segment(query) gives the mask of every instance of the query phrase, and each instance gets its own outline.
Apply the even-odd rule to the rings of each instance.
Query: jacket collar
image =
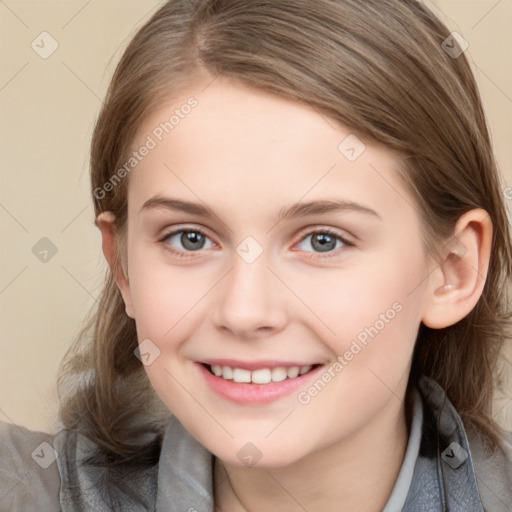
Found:
[[[158,472],[158,492],[156,502],[156,512],[182,511],[199,512],[213,512],[213,473],[214,455],[192,437],[174,415],[170,421],[164,437]]]
[[[411,484],[403,511],[412,512],[419,510],[428,510],[434,512],[484,512],[479,493],[467,436],[460,417],[442,389],[436,382],[423,375],[419,380],[418,387],[423,399],[423,420],[422,437]]]

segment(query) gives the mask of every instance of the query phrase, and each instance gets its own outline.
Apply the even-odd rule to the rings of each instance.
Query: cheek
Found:
[[[390,401],[394,401],[405,388],[419,323],[418,316],[418,304],[414,294],[410,294],[410,276],[404,276],[399,267],[393,268],[388,266],[386,274],[369,271],[344,281],[346,288],[343,293],[331,294],[330,310],[324,309],[324,321],[336,332],[327,334],[322,341],[333,353],[333,361],[320,378],[296,397],[302,411],[313,417],[322,417],[328,410],[333,419],[322,426],[322,438],[331,440],[362,428],[380,410]],[[322,295],[318,294],[315,300],[319,300]],[[329,332],[324,328],[321,332]]]
[[[130,279],[130,291],[139,335],[157,340],[168,339],[177,328],[182,329],[186,324],[186,316],[199,306],[202,298],[208,290],[208,280],[194,275],[185,268],[174,268],[161,262],[150,261],[149,258],[134,258],[132,261]]]
[[[346,273],[337,282],[344,285],[333,294],[333,280],[320,289],[315,287],[311,298],[315,304],[327,303],[322,310],[322,319],[336,334],[323,327],[323,343],[328,346],[333,354],[333,362],[324,374],[321,382],[316,383],[313,389],[306,389],[299,397],[299,403],[304,404],[312,415],[321,414],[335,399],[339,412],[335,414],[355,428],[364,424],[379,409],[405,386],[421,316],[420,289],[417,285],[424,279],[425,271],[420,260],[409,255],[407,264],[397,256],[394,260],[388,256],[384,265],[378,257],[373,264],[364,265],[364,271],[357,269]],[[351,421],[346,418],[347,411],[351,411]],[[325,296],[330,296],[329,301],[325,301]],[[324,386],[330,390],[324,392]]]
[[[150,339],[149,347],[153,354],[157,354],[151,364],[145,366],[145,370],[154,389],[170,410],[176,413],[193,406],[193,402],[182,399],[183,389],[180,383],[191,382],[195,377],[189,374],[193,370],[191,361],[185,361],[180,351],[188,339],[192,338],[197,327],[197,319],[203,316],[199,311],[204,305],[204,296],[212,286],[207,279],[194,276],[185,268],[174,268],[161,262],[151,261],[146,256],[135,254],[130,261],[130,291],[135,314],[137,334],[139,343]]]
[[[303,293],[308,305],[318,320],[319,327],[316,331],[323,333],[323,340],[337,354],[342,354],[349,349],[353,340],[357,340],[362,347],[369,346],[371,340],[386,340],[386,346],[397,348],[414,340],[420,317],[419,289],[413,292],[414,283],[419,283],[424,277],[424,270],[410,261],[404,266],[401,261],[394,260],[387,257],[376,257],[375,261],[349,269],[328,273],[323,277],[315,278],[315,286],[304,284]],[[385,264],[380,262],[384,259],[388,260]],[[381,341],[379,348],[385,342]]]
[[[424,279],[426,270],[423,265],[421,254],[410,254],[406,259],[404,255],[395,254],[395,258],[387,257],[385,265],[377,263],[365,266],[365,272],[346,280],[347,290],[347,298],[338,294],[335,309],[339,314],[332,316],[331,323],[337,320],[336,327],[337,336],[333,337],[331,345],[338,357],[337,375],[343,376],[336,380],[337,394],[357,409],[363,403],[373,402],[376,407],[379,402],[388,398],[391,392],[403,385],[408,373],[421,316],[421,283]]]
[[[142,343],[149,343],[152,360],[144,368],[153,388],[169,410],[181,417],[189,415],[193,404],[184,394],[182,386],[191,381],[189,364],[184,366],[180,353],[183,342],[193,334],[187,315],[192,313],[191,309],[197,304],[201,294],[191,286],[186,286],[185,280],[180,281],[176,272],[172,273],[156,267],[149,266],[141,269],[130,284],[135,314],[137,335],[142,350]]]

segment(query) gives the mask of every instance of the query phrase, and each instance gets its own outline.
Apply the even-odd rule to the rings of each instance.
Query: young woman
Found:
[[[65,362],[60,381],[62,430],[53,436],[2,426],[2,490],[12,489],[0,504],[1,510],[126,511],[130,510],[243,512],[248,511],[509,511],[512,505],[512,437],[492,417],[492,396],[504,366],[500,355],[510,340],[509,286],[512,268],[512,248],[506,210],[481,103],[460,36],[451,33],[422,3],[410,0],[197,0],[170,0],[137,32],[118,65],[95,129],[91,150],[92,193],[105,256],[110,267],[99,307]]]

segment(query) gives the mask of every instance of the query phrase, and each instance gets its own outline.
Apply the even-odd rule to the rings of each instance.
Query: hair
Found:
[[[451,31],[421,2],[410,0],[172,0],[164,4],[134,35],[116,68],[94,130],[91,146],[91,179],[95,214],[110,210],[116,217],[115,225],[121,249],[126,231],[128,178],[122,180],[107,193],[97,194],[127,160],[139,125],[161,105],[202,78],[221,76],[308,105],[351,129],[360,137],[393,150],[400,157],[399,174],[420,212],[425,251],[434,258],[441,257],[443,245],[454,233],[455,224],[462,214],[477,207],[487,211],[493,223],[492,252],[485,286],[476,307],[457,324],[438,330],[419,325],[407,394],[422,374],[434,379],[445,391],[467,426],[472,426],[491,449],[499,445],[502,428],[492,416],[493,392],[502,386],[503,374],[500,356],[510,336],[511,317],[508,291],[512,270],[511,236],[501,183],[477,86],[465,53],[454,59],[441,46]],[[138,343],[135,322],[128,317],[112,272],[109,268],[99,303],[65,357],[58,376],[61,401],[59,419],[66,428],[80,433],[97,444],[96,456],[89,462],[104,467],[133,467],[156,464],[164,425],[170,413],[157,397],[138,358],[133,355]],[[148,432],[155,435],[141,446],[141,435]],[[117,264],[123,266],[122,253]]]

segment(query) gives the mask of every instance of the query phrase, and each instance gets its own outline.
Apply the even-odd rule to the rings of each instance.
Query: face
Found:
[[[143,342],[148,377],[161,399],[195,438],[225,462],[242,465],[246,456],[261,457],[259,465],[276,466],[288,464],[345,440],[377,423],[392,410],[399,410],[409,372],[411,356],[424,305],[427,268],[418,214],[396,171],[398,158],[387,150],[356,138],[351,131],[307,106],[219,78],[209,85],[190,89],[155,112],[140,128],[133,147],[151,146],[131,173],[128,193],[127,284],[123,290],[128,312],[136,320],[139,343]],[[179,112],[168,134],[161,128],[177,108]],[[195,98],[194,107],[183,108],[190,96]]]

